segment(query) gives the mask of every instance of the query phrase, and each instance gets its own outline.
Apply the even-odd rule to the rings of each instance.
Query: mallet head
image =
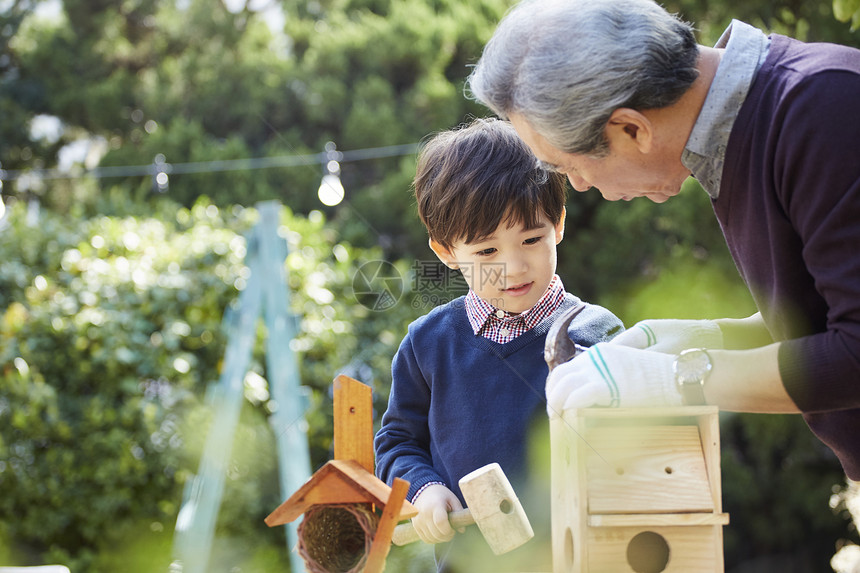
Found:
[[[481,467],[458,480],[461,491],[473,518],[489,546],[496,555],[500,555],[519,547],[533,537],[534,533],[527,516],[510,483],[497,462]]]

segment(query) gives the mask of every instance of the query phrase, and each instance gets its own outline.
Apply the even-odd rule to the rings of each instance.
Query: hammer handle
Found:
[[[395,545],[402,546],[419,540],[420,539],[411,521],[398,525],[394,530],[392,541]],[[470,511],[467,507],[466,509],[453,511],[448,514],[448,519],[453,529],[459,529],[476,523]]]

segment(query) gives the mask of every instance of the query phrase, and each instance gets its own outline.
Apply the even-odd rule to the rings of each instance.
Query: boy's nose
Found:
[[[528,268],[528,260],[526,256],[522,255],[513,256],[508,259],[505,264],[505,273],[509,280],[517,277],[525,273]]]

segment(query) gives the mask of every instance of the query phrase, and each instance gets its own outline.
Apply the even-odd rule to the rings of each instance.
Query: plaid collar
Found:
[[[465,306],[468,319],[475,335],[479,335],[498,343],[506,343],[527,332],[558,309],[564,299],[565,293],[563,285],[559,276],[554,275],[545,293],[531,309],[519,314],[514,314],[498,309],[482,299],[470,289],[465,298]]]

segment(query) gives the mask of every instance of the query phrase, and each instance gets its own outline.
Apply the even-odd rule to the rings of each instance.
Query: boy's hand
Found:
[[[611,343],[636,348],[671,354],[677,354],[688,348],[696,348],[717,349],[723,347],[723,338],[721,330],[715,321],[705,320],[654,319],[641,321],[612,339]]]
[[[418,515],[412,518],[414,528],[420,539],[426,543],[434,544],[448,541],[453,538],[455,532],[449,523],[448,516],[449,511],[463,510],[462,505],[456,495],[443,485],[429,485],[412,503],[419,511]]]
[[[616,407],[678,406],[682,404],[682,396],[676,387],[673,369],[675,356],[649,350],[641,350],[607,342],[596,344],[573,359],[553,369],[548,377],[546,389],[548,414],[552,418],[561,416],[564,410],[597,406]]]

